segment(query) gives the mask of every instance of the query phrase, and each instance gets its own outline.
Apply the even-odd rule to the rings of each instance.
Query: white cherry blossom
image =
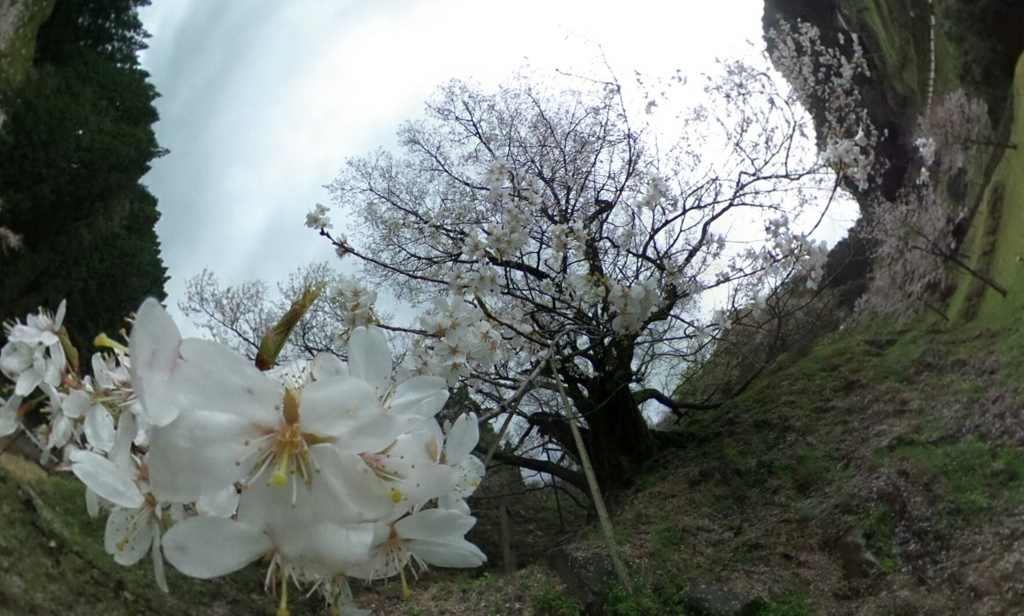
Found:
[[[472,413],[460,415],[452,425],[448,425],[442,461],[454,470],[456,477],[456,484],[454,489],[438,499],[438,506],[443,509],[452,509],[469,516],[470,509],[464,500],[474,493],[486,470],[484,464],[471,453],[478,443],[479,437],[478,417]]]

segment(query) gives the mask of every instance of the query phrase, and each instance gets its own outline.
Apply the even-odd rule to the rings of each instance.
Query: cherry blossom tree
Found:
[[[682,114],[664,90],[686,84],[680,78],[631,94],[617,81],[564,76],[557,84],[543,84],[522,74],[492,93],[460,80],[445,84],[427,105],[425,119],[405,124],[399,132],[402,155],[383,150],[350,161],[329,188],[354,240],[332,234],[326,208],[318,205],[306,221],[335,243],[339,255],[358,258],[370,287],[384,287],[409,304],[431,306],[418,324],[398,329],[413,335],[405,367],[413,373],[441,375],[472,388],[471,401],[486,418],[513,415],[579,460],[568,422],[578,422],[600,483],[609,488],[622,487],[659,446],[641,409],[652,401],[676,413],[709,406],[701,401],[679,400],[656,386],[659,377],[678,373],[727,322],[724,311],[709,321],[700,299],[710,292],[733,305],[795,280],[814,286],[824,265],[825,248],[790,228],[790,220],[805,206],[824,211],[837,192],[837,175],[815,155],[809,121],[792,94],[781,93],[769,72],[741,63],[725,63],[720,77],[705,84],[701,103]],[[583,485],[576,470],[504,451],[497,458]],[[557,400],[562,385],[571,403],[571,417]],[[664,130],[675,116],[675,133]],[[761,227],[767,240],[756,240]]]
[[[923,307],[945,318],[944,304],[955,289],[955,272],[965,272],[1001,294],[1007,294],[1006,288],[981,268],[969,264],[970,259],[961,254],[961,248],[980,198],[972,208],[965,205],[971,176],[981,173],[993,149],[1015,148],[1015,144],[996,141],[985,102],[959,89],[947,94],[922,113],[918,123],[916,143],[919,156],[920,171],[916,184],[902,189],[895,200],[875,207],[876,217],[868,232],[875,247],[873,271],[868,291],[858,304],[859,311],[866,315],[885,314],[904,321],[913,318]]]

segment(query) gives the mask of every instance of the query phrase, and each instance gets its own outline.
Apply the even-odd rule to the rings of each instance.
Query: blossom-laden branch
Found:
[[[113,352],[93,355],[90,374],[80,373],[63,325],[64,302],[54,316],[43,312],[7,326],[7,342],[0,352],[0,372],[13,383],[0,402],[0,437],[23,430],[41,447],[44,461],[56,453],[60,466],[83,481],[90,515],[108,511],[104,545],[117,562],[130,567],[150,554],[158,587],[168,592],[164,560],[186,575],[207,579],[229,574],[260,558],[269,558],[268,589],[281,593],[280,614],[288,614],[287,588],[296,583],[320,590],[335,613],[356,614],[347,578],[370,580],[400,576],[411,566],[476,567],[487,557],[463,537],[475,522],[466,503],[485,472],[483,463],[471,454],[479,439],[476,415],[462,415],[442,428],[434,418],[448,397],[445,380],[434,375],[394,379],[390,349],[382,331],[374,327],[353,327],[346,341],[347,363],[328,353],[276,367],[260,366],[217,341],[181,337],[176,324],[155,299],[141,305],[126,346],[101,335],[96,341]],[[310,290],[263,340],[263,362],[272,362],[287,335],[315,300],[321,289]],[[46,420],[36,429],[21,424],[27,404]]]

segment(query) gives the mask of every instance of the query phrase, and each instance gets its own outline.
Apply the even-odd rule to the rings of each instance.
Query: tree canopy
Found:
[[[794,279],[815,281],[823,267],[824,247],[789,229],[786,215],[816,199],[821,208],[834,196],[835,177],[801,140],[808,120],[765,72],[738,63],[725,66],[725,76],[704,88],[705,103],[691,110],[681,132],[667,139],[655,127],[659,100],[652,96],[641,114],[632,109],[618,82],[568,78],[551,87],[522,75],[492,93],[458,80],[444,85],[426,106],[426,119],[406,124],[399,132],[402,156],[383,151],[351,160],[329,189],[349,221],[355,220],[354,241],[335,239],[339,253],[358,257],[369,280],[413,304],[434,303],[420,322],[406,363],[413,372],[441,374],[468,383],[481,414],[516,413],[534,430],[578,459],[556,391],[564,385],[603,484],[620,486],[657,448],[640,407],[651,399],[674,411],[707,406],[705,401],[678,400],[655,386],[658,377],[699,356],[711,333],[731,326],[724,310],[711,325],[700,309],[699,296],[716,288],[735,305],[770,298]],[[753,239],[733,229],[742,220],[762,221],[768,232],[768,244],[738,250],[733,244]],[[575,471],[502,451],[503,459],[580,483]],[[317,225],[328,235],[326,220]]]

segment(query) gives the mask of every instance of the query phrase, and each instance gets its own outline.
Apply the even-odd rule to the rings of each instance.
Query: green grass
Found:
[[[888,572],[897,570],[902,564],[895,548],[894,537],[895,532],[893,527],[892,516],[888,509],[885,505],[876,505],[865,521],[860,525],[867,547],[877,559],[883,571]]]
[[[815,612],[811,608],[809,603],[806,598],[798,594],[790,594],[779,597],[777,600],[767,602],[756,614],[756,616],[814,616]]]
[[[56,0],[13,0],[13,5],[19,7],[18,22],[14,29],[11,39],[7,45],[0,49],[0,97],[14,89],[31,69],[34,53],[37,30],[51,13]]]
[[[584,607],[581,601],[568,593],[565,589],[556,589],[549,585],[543,585],[533,599],[534,609],[542,616],[576,616],[583,613]]]
[[[976,520],[1001,504],[1014,508],[1024,502],[1024,453],[1012,448],[995,449],[977,440],[968,440],[948,445],[909,445],[898,448],[898,454],[930,469],[941,479],[941,489],[947,498],[947,502],[955,508],[954,515],[969,521]]]
[[[1024,286],[1024,192],[1024,152],[1018,148],[1006,150],[993,178],[989,192],[996,190],[995,186],[1002,185],[1001,213],[998,237],[994,239],[993,253],[991,259],[991,276],[1012,291],[1005,298],[992,291],[986,291],[979,310],[979,322],[983,324],[996,324],[1019,329],[1024,322],[1024,294],[1019,292]],[[1024,59],[1017,66],[1014,88],[1014,114],[1010,142],[1019,144],[1024,143]],[[991,208],[994,200],[990,198],[985,216],[992,216]]]
[[[653,586],[642,580],[634,581],[634,589],[632,594],[628,593],[622,586],[616,585],[611,590],[605,606],[605,615],[612,616],[687,616],[688,612],[683,605],[676,587],[672,585],[660,586]]]
[[[944,6],[956,0],[934,0],[935,13],[938,21],[935,34],[936,56],[935,96],[954,91],[960,87],[960,75],[963,69],[962,64],[964,56],[948,38],[949,24],[943,22]]]
[[[785,483],[791,488],[800,494],[806,494],[815,488],[826,483],[831,476],[837,463],[821,450],[809,445],[802,445],[793,454],[779,464],[779,473]]]
[[[652,534],[651,541],[651,552],[652,556],[656,562],[672,562],[681,552],[682,542],[681,530],[677,524],[667,523],[656,528]]]
[[[0,614],[78,614],[82,616],[127,616],[141,614],[176,616],[216,612],[218,605],[229,605],[239,613],[268,616],[275,612],[276,601],[262,592],[263,566],[253,566],[227,579],[201,580],[187,578],[167,566],[170,594],[164,594],[155,585],[149,556],[133,567],[119,566],[103,549],[104,519],[90,519],[85,513],[84,489],[79,481],[67,476],[18,479],[0,469]],[[308,599],[297,597],[292,603],[294,616],[318,614],[322,603],[316,596]]]

